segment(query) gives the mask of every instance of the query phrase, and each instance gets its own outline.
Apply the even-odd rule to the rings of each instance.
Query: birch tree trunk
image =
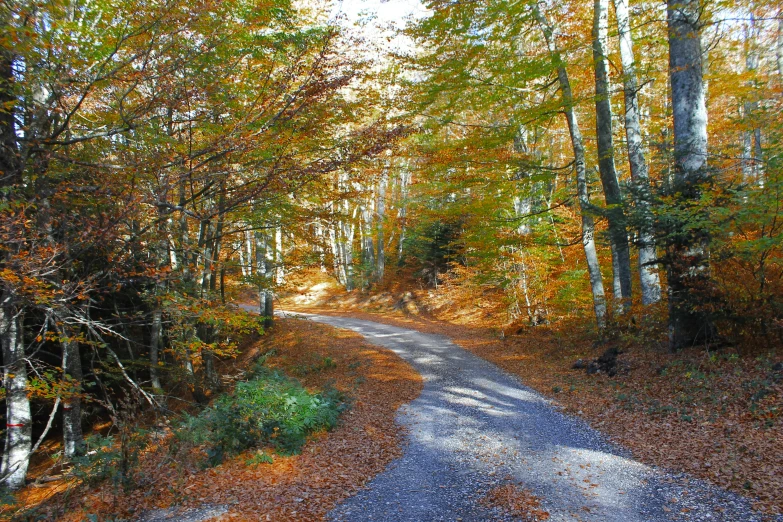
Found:
[[[641,118],[638,99],[638,83],[627,0],[613,0],[616,16],[623,74],[623,83],[625,110],[624,120],[634,200],[640,220],[638,245],[639,253],[638,258],[642,303],[647,306],[661,300],[660,280],[656,265],[657,258],[654,234],[654,218],[651,208],[651,198],[648,167],[644,154],[642,141]]]
[[[608,25],[608,0],[594,0],[593,40],[592,44],[594,67],[597,147],[599,170],[607,208],[608,227],[612,249],[613,265],[614,297],[617,310],[620,314],[631,303],[631,284],[630,251],[628,243],[626,218],[623,207],[623,200],[615,168],[611,102],[610,98],[607,53]]]
[[[27,393],[27,370],[22,333],[22,323],[20,313],[13,304],[13,295],[5,290],[0,303],[0,341],[3,357],[3,385],[6,391],[6,429],[4,450],[0,470],[0,477],[4,480],[5,486],[13,491],[24,486],[32,445],[32,424],[30,403]]]
[[[597,325],[602,330],[606,324],[606,303],[601,272],[594,239],[594,220],[591,214],[591,208],[587,183],[585,150],[574,107],[574,101],[567,72],[559,50],[553,37],[553,29],[542,12],[537,2],[533,6],[533,13],[543,33],[549,52],[552,64],[556,68],[563,107],[567,122],[574,155],[574,160],[582,226],[582,242],[586,260],[593,298],[594,309]]]
[[[668,0],[667,16],[669,48],[669,68],[674,128],[674,169],[673,192],[679,199],[679,207],[686,208],[700,198],[700,184],[708,180],[707,157],[707,115],[704,92],[700,35],[702,7],[700,0]],[[716,335],[714,326],[702,307],[703,303],[699,297],[709,282],[708,231],[702,228],[686,227],[682,224],[675,224],[669,232],[670,240],[668,257],[669,307],[669,335],[670,349],[674,350],[710,340]]]

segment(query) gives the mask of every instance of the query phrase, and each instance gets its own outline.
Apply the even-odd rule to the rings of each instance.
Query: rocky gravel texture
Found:
[[[320,322],[357,331],[371,342],[389,348],[412,364],[425,378],[425,387],[420,397],[399,411],[398,421],[409,429],[406,454],[373,480],[364,491],[339,505],[328,517],[335,521],[481,521],[513,519],[498,508],[488,507],[479,501],[493,488],[511,482],[535,494],[553,521],[741,521],[771,520],[753,511],[746,499],[683,474],[666,473],[633,460],[627,451],[611,443],[580,419],[564,415],[545,398],[490,363],[458,347],[444,337],[352,318],[295,314]]]

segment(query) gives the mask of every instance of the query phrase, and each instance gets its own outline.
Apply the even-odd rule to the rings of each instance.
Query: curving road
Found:
[[[580,419],[561,414],[549,401],[494,365],[462,349],[444,337],[352,318],[286,313],[358,332],[374,344],[389,348],[413,365],[426,382],[421,396],[398,412],[398,422],[408,428],[408,443],[404,455],[369,483],[367,488],[338,506],[328,517],[335,521],[475,521],[510,520],[501,512],[479,502],[491,487],[511,482],[533,491],[554,521],[615,521],[620,522],[674,520],[747,521],[764,520],[751,510],[747,500],[690,477],[665,473],[633,460],[627,451],[614,445]]]

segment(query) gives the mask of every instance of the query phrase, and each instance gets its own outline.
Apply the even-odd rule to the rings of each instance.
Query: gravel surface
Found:
[[[360,333],[371,342],[389,348],[412,364],[423,376],[426,384],[420,397],[399,411],[398,422],[409,429],[406,453],[367,485],[366,489],[338,506],[328,517],[335,521],[473,521],[512,520],[507,514],[484,506],[478,501],[494,486],[513,483],[534,492],[554,521],[566,520],[631,522],[668,520],[745,522],[766,520],[752,509],[746,499],[683,474],[666,473],[633,460],[627,451],[609,442],[580,419],[564,415],[545,398],[489,362],[467,352],[444,337],[352,318],[287,313]]]

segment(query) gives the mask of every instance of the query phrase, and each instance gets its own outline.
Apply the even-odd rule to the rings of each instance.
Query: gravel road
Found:
[[[426,382],[420,397],[399,411],[398,422],[408,428],[408,443],[404,455],[368,484],[366,489],[338,506],[328,517],[335,521],[484,521],[513,519],[497,510],[483,506],[479,501],[493,486],[511,482],[534,492],[554,521],[632,521],[699,520],[740,522],[765,520],[743,498],[686,475],[665,473],[633,460],[627,451],[608,442],[604,437],[581,420],[561,413],[551,402],[499,368],[453,344],[447,338],[353,318],[286,313],[358,332],[374,344],[389,348],[413,365]]]

